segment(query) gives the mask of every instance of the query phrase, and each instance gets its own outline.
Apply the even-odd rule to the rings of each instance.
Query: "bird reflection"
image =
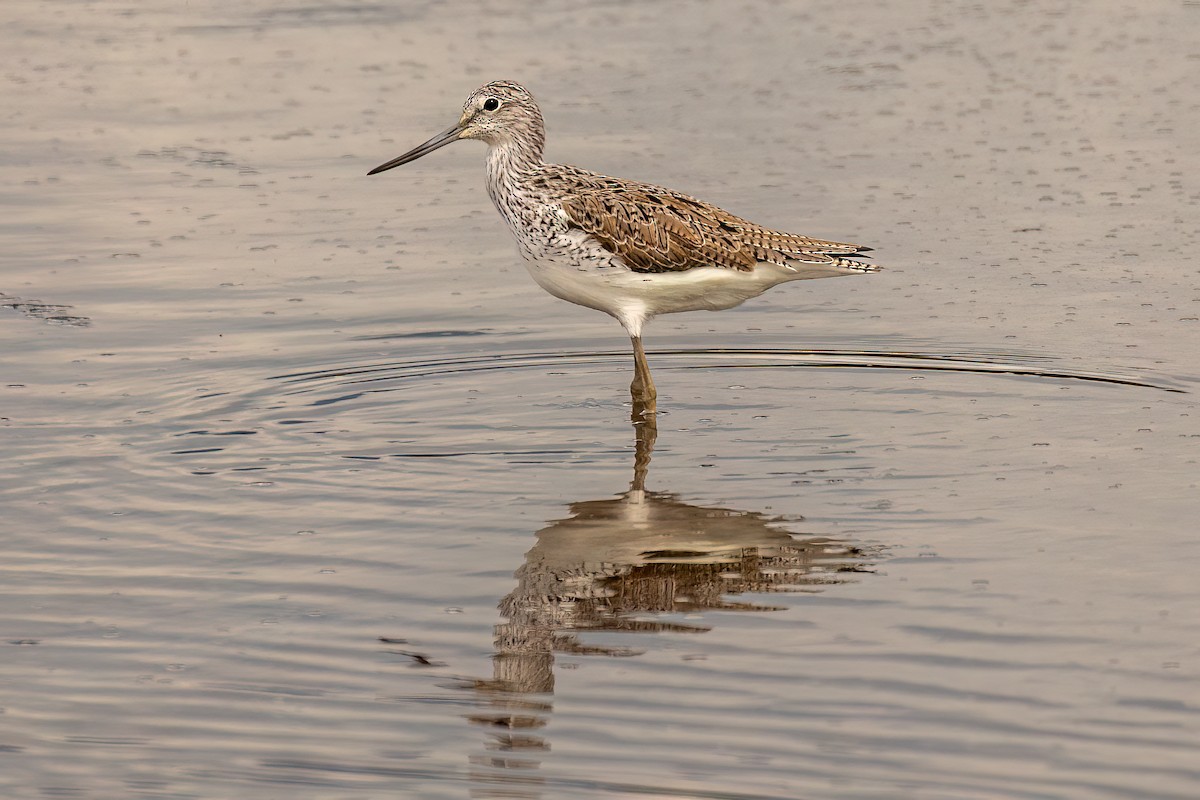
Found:
[[[633,476],[629,490],[613,498],[571,503],[568,516],[542,527],[516,574],[517,586],[499,602],[500,612],[507,621],[496,626],[493,677],[469,682],[482,701],[469,721],[489,730],[488,755],[472,759],[480,783],[502,783],[504,797],[539,797],[538,753],[550,747],[540,732],[552,709],[556,659],[559,655],[626,657],[641,653],[634,646],[590,644],[580,637],[592,632],[700,634],[710,629],[705,624],[654,618],[663,613],[696,613],[708,610],[775,611],[786,607],[729,599],[745,593],[814,591],[853,579],[853,573],[871,572],[872,552],[847,541],[818,536],[797,536],[786,529],[780,519],[756,512],[690,504],[671,493],[644,488],[657,433],[655,414],[634,406],[633,416],[636,441]]]

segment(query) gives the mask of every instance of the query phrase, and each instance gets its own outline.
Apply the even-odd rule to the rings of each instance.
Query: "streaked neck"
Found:
[[[527,174],[543,163],[544,134],[538,126],[528,129],[514,132],[499,143],[489,145],[487,156],[488,187],[503,183],[512,178]]]

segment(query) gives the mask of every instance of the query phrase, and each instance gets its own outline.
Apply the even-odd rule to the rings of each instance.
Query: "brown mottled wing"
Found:
[[[863,265],[835,256],[856,254],[865,248],[856,245],[819,240],[764,228],[694,198],[647,184],[612,183],[588,187],[576,186],[560,201],[571,225],[590,234],[635,272],[671,272],[713,266],[751,272],[756,263],[767,261],[783,264],[790,260],[855,268]]]
[[[619,188],[601,188],[573,192],[563,199],[563,208],[571,224],[596,238],[605,247],[620,257],[630,269],[640,272],[682,271],[701,266],[719,266],[745,271],[751,270],[756,262],[751,248],[742,241],[738,229],[724,221],[719,209],[679,194],[646,187],[623,186]]]

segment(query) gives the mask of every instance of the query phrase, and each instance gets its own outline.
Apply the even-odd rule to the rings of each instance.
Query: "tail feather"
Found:
[[[875,272],[882,270],[879,265],[837,255],[807,252],[802,254],[785,256],[781,265],[795,275],[795,279],[803,279],[829,277]]]
[[[756,226],[750,238],[759,259],[775,262],[794,272],[816,273],[812,277],[819,277],[877,271],[881,268],[876,265],[860,261],[856,258],[872,248],[856,244],[817,239]]]

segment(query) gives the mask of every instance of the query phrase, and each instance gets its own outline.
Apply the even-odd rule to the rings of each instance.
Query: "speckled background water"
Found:
[[[6,797],[161,798],[603,797],[776,798],[1194,798],[1200,791],[1199,510],[1200,270],[1196,267],[1200,9],[1194,2],[480,3],[9,2],[1,5],[0,502],[0,793]],[[528,278],[482,188],[482,147],[467,142],[369,180],[364,172],[450,125],[470,90],[492,78],[520,79],[539,97],[549,126],[548,158],[683,189],[770,226],[875,246],[883,274],[784,286],[733,311],[659,318],[646,334],[663,410],[644,503],[633,502],[634,432],[628,422],[629,344],[613,321],[546,296]]]

